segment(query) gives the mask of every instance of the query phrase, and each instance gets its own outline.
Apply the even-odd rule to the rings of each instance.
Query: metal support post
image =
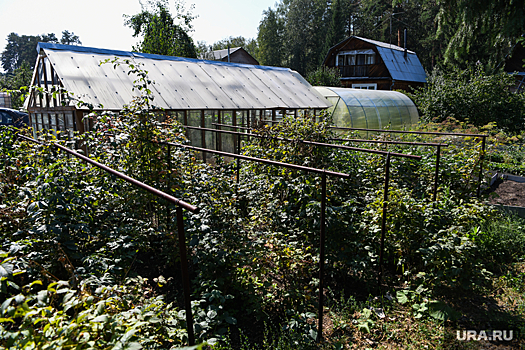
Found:
[[[434,203],[437,199],[438,184],[439,176],[440,156],[441,145],[438,145],[436,151],[436,156],[435,175],[434,187],[433,196],[433,201]]]
[[[485,153],[486,141],[486,136],[482,136],[482,148],[480,158],[480,163],[479,176],[477,192],[477,197],[480,197],[481,191],[481,186],[483,174],[483,162]]]
[[[386,158],[385,173],[384,193],[383,198],[383,208],[382,217],[381,236],[380,243],[379,262],[378,281],[379,287],[381,287],[383,271],[384,247],[384,243],[386,232],[386,227],[388,194],[390,171],[390,153],[388,153]]]
[[[236,177],[237,185],[239,184],[240,176],[240,160],[241,159],[237,158],[236,163]],[[241,135],[239,134],[240,135],[235,135],[237,143],[237,154],[240,155],[241,145]]]
[[[167,180],[166,193],[170,194],[171,192],[171,187],[170,189],[171,183],[170,184],[171,174],[171,168],[172,170],[171,163],[171,145],[167,143],[167,165],[168,169],[167,176]],[[167,205],[166,208],[166,229],[169,234],[169,232],[171,218],[169,205]]]
[[[320,230],[320,246],[319,269],[319,296],[318,319],[318,330],[316,342],[320,343],[322,339],[323,323],[324,294],[323,296],[324,282],[324,275],[325,247],[325,223],[326,201],[326,174],[324,171],[322,174],[322,184],[321,207]]]
[[[186,320],[188,336],[189,346],[195,345],[194,333],[193,328],[193,320],[191,306],[190,288],[190,284],[188,268],[188,262],[186,252],[186,248],[183,217],[183,212],[181,207],[177,205],[176,213],[177,211],[177,227],[178,231],[179,245],[181,264],[181,268],[183,283],[184,297],[184,301],[186,313]]]

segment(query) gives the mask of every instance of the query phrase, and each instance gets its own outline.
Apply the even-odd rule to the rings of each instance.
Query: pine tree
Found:
[[[283,47],[284,25],[282,18],[279,15],[278,10],[273,10],[269,7],[268,10],[263,12],[263,18],[260,23],[258,30],[258,34],[257,41],[259,50],[257,56],[258,61],[263,65],[276,66],[283,66]]]

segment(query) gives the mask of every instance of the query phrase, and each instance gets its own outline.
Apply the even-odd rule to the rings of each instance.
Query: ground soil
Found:
[[[503,205],[525,207],[525,183],[519,183],[514,181],[506,180],[498,180],[491,186],[488,192],[489,194],[489,202],[492,204],[498,204]]]

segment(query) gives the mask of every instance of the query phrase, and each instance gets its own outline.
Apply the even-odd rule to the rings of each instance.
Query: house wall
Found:
[[[367,77],[372,78],[386,78],[391,79],[391,77],[386,66],[380,56],[376,46],[370,43],[362,41],[356,38],[352,38],[341,46],[332,51],[329,55],[325,61],[325,65],[329,67],[336,67],[336,58],[338,53],[342,51],[359,50],[363,50],[370,49],[374,51],[376,55],[375,58],[377,63],[370,65],[366,65],[368,68],[368,72]],[[391,88],[387,88],[388,91]],[[345,76],[342,74],[343,78]]]
[[[353,88],[353,85],[358,84],[375,84],[377,85],[376,90],[391,90],[391,86],[392,84],[391,79],[386,78],[388,79],[356,79],[342,80],[341,82],[344,88]]]
[[[424,86],[424,83],[408,81],[393,81],[392,77],[386,65],[381,57],[377,48],[374,44],[353,37],[333,47],[328,54],[323,64],[328,67],[336,67],[336,60],[337,54],[343,51],[362,50],[371,50],[375,52],[376,59],[374,64],[361,66],[351,66],[354,67],[364,67],[367,71],[365,76],[354,76],[346,74],[345,70],[340,68],[342,78],[341,80],[343,87],[351,88],[356,84],[377,84],[376,90],[400,90],[409,91],[414,88]]]

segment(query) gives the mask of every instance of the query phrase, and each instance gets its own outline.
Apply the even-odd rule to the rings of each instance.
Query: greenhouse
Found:
[[[363,128],[372,129],[382,129],[386,128],[395,129],[400,129],[418,122],[419,116],[415,104],[405,95],[401,93],[393,91],[369,90],[361,89],[326,87],[315,87],[315,89],[329,101],[333,105],[327,111],[332,114],[332,119],[334,124],[339,127]]]
[[[139,77],[131,72],[139,70],[146,72],[154,108],[160,113],[159,118],[162,123],[168,117],[176,119],[187,127],[212,128],[217,124],[247,127],[256,127],[259,121],[265,119],[277,120],[287,115],[295,115],[309,109],[314,115],[331,106],[303,77],[291,69],[201,60],[141,53],[47,43],[39,43],[37,49],[39,54],[35,67],[32,84],[37,87],[26,101],[26,108],[30,114],[35,138],[40,131],[50,130],[66,132],[71,135],[75,130],[81,133],[92,129],[92,120],[88,117],[92,106],[95,112],[108,111],[119,112],[140,93],[134,87],[134,81]],[[187,135],[194,146],[232,151],[234,142],[232,135],[217,136],[215,132],[188,128]],[[70,96],[80,99],[84,104],[78,104]]]

